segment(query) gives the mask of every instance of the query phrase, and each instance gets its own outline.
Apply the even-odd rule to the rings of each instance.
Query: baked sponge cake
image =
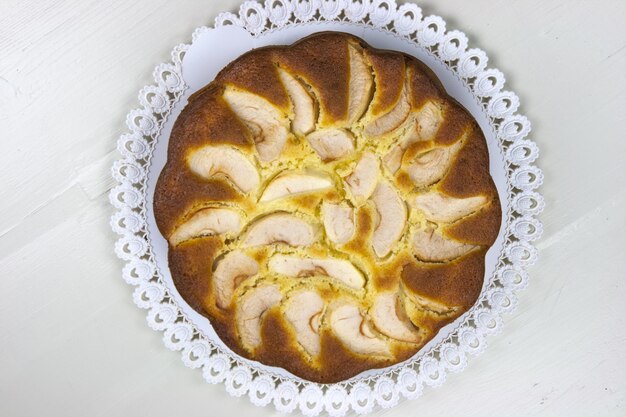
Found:
[[[288,46],[277,46],[254,50],[233,61],[207,86],[193,95],[176,121],[170,137],[167,162],[158,180],[154,201],[157,225],[169,244],[169,267],[177,290],[190,306],[208,318],[222,340],[236,353],[268,365],[281,367],[306,380],[328,383],[347,379],[367,369],[387,366],[410,358],[445,325],[473,306],[482,289],[486,251],[495,240],[501,224],[501,207],[490,175],[486,139],[469,113],[448,95],[433,73],[416,59],[396,52],[374,49],[355,36],[337,33],[320,33]]]

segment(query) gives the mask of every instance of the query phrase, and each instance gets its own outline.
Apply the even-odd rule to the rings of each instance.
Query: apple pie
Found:
[[[209,85],[192,95],[174,125],[169,142],[168,159],[156,186],[154,209],[159,230],[169,243],[169,267],[177,291],[192,308],[207,317],[221,339],[237,354],[262,363],[283,368],[306,380],[327,383],[345,380],[365,370],[388,366],[410,358],[443,327],[468,310],[476,301],[483,287],[485,256],[501,227],[501,206],[489,170],[489,157],[484,135],[472,116],[448,95],[432,71],[415,58],[396,52],[372,48],[355,36],[332,32],[312,35],[292,45],[266,47],[246,53],[225,67]]]

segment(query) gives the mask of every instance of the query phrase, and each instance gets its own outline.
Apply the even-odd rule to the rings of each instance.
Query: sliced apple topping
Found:
[[[419,140],[424,141],[434,139],[436,133],[444,119],[443,115],[443,111],[440,105],[432,101],[429,101],[418,110],[414,112],[417,123]]]
[[[277,158],[283,149],[287,140],[289,133],[289,121],[285,114],[273,105],[267,100],[255,94],[241,91],[227,87],[223,94],[224,98],[234,112],[244,123],[252,133],[259,159],[264,162],[268,162]]]
[[[306,137],[311,146],[319,156],[322,161],[327,162],[343,158],[354,152],[354,138],[350,132],[344,129],[334,129],[330,128],[317,130]]]
[[[428,298],[409,290],[402,284],[403,292],[403,304],[408,318],[414,325],[419,327],[422,332],[427,334],[431,332],[433,322],[443,319],[449,319],[459,310],[460,306],[451,306]]]
[[[345,178],[345,182],[349,188],[352,195],[357,205],[360,205],[370,197],[376,188],[380,170],[380,164],[378,159],[372,152],[365,152],[355,167],[353,172]]]
[[[405,203],[395,189],[387,182],[380,182],[376,188],[372,196],[372,200],[375,206],[378,216],[378,220],[373,233],[372,242],[372,246],[377,256],[382,258],[388,255],[396,242],[400,239],[405,228],[407,220],[407,209]]]
[[[459,308],[455,306],[450,306],[441,302],[436,301],[420,295],[406,289],[406,288],[403,284],[403,290],[405,305],[407,312],[414,310],[421,310],[442,316],[452,315]]]
[[[413,248],[415,256],[421,260],[429,262],[444,262],[453,260],[466,254],[479,247],[478,246],[464,243],[454,240],[446,238],[436,232],[434,228],[417,229],[413,236]]]
[[[245,348],[249,350],[253,350],[261,344],[261,327],[264,313],[282,300],[282,295],[277,285],[263,285],[249,290],[242,296],[237,305],[236,314],[236,321],[238,333]]]
[[[253,163],[246,158],[243,153],[235,149],[223,146],[205,146],[194,151],[188,156],[187,160],[189,167],[193,172],[202,177],[208,179],[221,175],[225,177],[244,193],[248,193],[259,185],[259,175]]]
[[[421,342],[423,338],[419,331],[411,322],[407,316],[401,300],[397,292],[385,292],[377,295],[370,311],[374,325],[378,331],[387,336],[394,339],[406,342],[415,343]]]
[[[452,145],[447,147],[438,147],[423,153],[417,156],[414,161],[410,163],[406,170],[409,176],[416,186],[421,187],[428,186],[440,180],[446,173],[449,169],[454,157],[460,149],[462,145],[462,141],[458,141]]]
[[[364,134],[369,137],[376,137],[384,135],[398,129],[407,119],[411,111],[411,107],[407,95],[406,87],[405,85],[396,105],[391,110],[370,122],[365,127]]]
[[[249,247],[279,243],[283,243],[292,246],[305,246],[313,244],[316,239],[316,230],[310,223],[290,213],[278,212],[262,217],[250,225],[243,239],[242,247]]]
[[[383,158],[383,163],[385,167],[392,175],[396,173],[400,168],[402,163],[402,159],[404,151],[400,145],[394,145],[387,153]]]
[[[281,81],[285,87],[293,105],[293,110],[292,129],[295,134],[300,135],[305,135],[314,130],[317,119],[317,107],[315,102],[305,87],[293,76],[283,69],[279,68],[278,73]]]
[[[415,207],[423,212],[427,220],[435,222],[440,222],[451,223],[460,219],[477,211],[489,202],[487,197],[481,195],[467,198],[454,198],[438,192],[432,191],[428,193],[416,196],[414,201]]]
[[[349,92],[348,115],[348,125],[351,125],[358,121],[366,110],[370,102],[373,85],[373,75],[361,51],[352,46],[349,47],[350,67]]]
[[[378,337],[372,330],[358,306],[351,303],[346,302],[333,306],[330,316],[330,327],[333,332],[345,347],[358,354],[388,357],[391,356],[390,350],[386,341]]]
[[[319,355],[321,349],[319,332],[320,324],[319,318],[323,312],[324,306],[324,301],[316,291],[310,290],[303,290],[291,295],[286,303],[285,312],[285,316],[287,320],[294,328],[296,335],[296,339],[306,352],[313,356]]]
[[[241,216],[236,210],[225,208],[206,208],[200,210],[195,213],[186,221],[176,228],[169,238],[169,243],[174,246],[191,239],[204,236],[227,234],[237,234],[241,229]]]
[[[312,173],[293,171],[288,171],[278,175],[268,184],[259,201],[264,202],[270,201],[294,195],[324,190],[333,186],[332,180],[324,174]]]
[[[333,203],[323,202],[321,210],[323,224],[326,232],[326,236],[334,243],[340,245],[344,244],[352,238],[355,232],[355,228],[354,209],[349,206],[345,203],[335,204]]]
[[[213,284],[216,291],[216,302],[217,306],[223,309],[227,308],[232,302],[232,297],[236,289],[242,282],[258,273],[259,267],[256,261],[241,251],[236,250],[226,254],[223,258],[219,259],[213,275]]]
[[[294,277],[327,276],[345,284],[350,287],[356,289],[364,288],[365,280],[361,272],[349,261],[341,259],[331,258],[307,258],[279,254],[272,256],[268,264],[270,270],[283,275]]]

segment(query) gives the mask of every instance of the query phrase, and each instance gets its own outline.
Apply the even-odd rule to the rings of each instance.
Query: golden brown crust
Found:
[[[465,256],[447,264],[418,262],[411,264],[407,264],[402,272],[402,281],[408,290],[414,293],[449,306],[459,306],[466,309],[472,306],[480,293],[482,287],[484,274],[484,257],[486,253],[486,249],[476,250]]]
[[[275,105],[284,109],[288,109],[290,105],[289,98],[277,74],[276,55],[280,55],[275,48],[263,48],[254,50],[243,55],[223,69],[216,77],[215,82],[227,85],[231,85],[237,88],[248,91],[261,96],[267,99]],[[260,78],[259,74],[264,74]]]
[[[172,130],[171,138],[168,149],[168,162],[160,175],[156,186],[154,207],[156,220],[160,230],[166,236],[170,236],[176,224],[180,222],[181,214],[186,215],[205,205],[207,201],[239,201],[241,196],[220,177],[208,181],[197,176],[189,170],[186,160],[189,151],[208,144],[222,143],[231,145],[243,150],[251,150],[253,146],[249,133],[226,104],[221,96],[222,90],[220,86],[212,85],[193,95],[187,106],[176,121]]]
[[[339,121],[345,120],[347,116],[349,69],[348,49],[349,41],[355,38],[335,33],[325,33],[315,36],[302,39],[280,53],[277,57],[280,66],[291,72],[298,74],[303,81],[312,87],[320,104],[320,124],[325,125],[334,125]]]
[[[486,195],[490,201],[488,205],[475,214],[460,222],[455,223],[446,228],[445,234],[454,239],[478,245],[489,246],[495,241],[500,230],[501,218],[501,209],[498,195],[488,170],[489,164],[488,152],[484,136],[475,122],[470,122],[473,127],[452,165],[448,174],[438,186],[438,190],[455,197],[468,197],[479,194]],[[476,167],[483,167],[477,170]]]
[[[340,341],[330,333],[324,333],[321,337],[321,351],[318,361],[324,364],[321,369],[301,359],[300,354],[291,347],[295,344],[295,339],[291,335],[285,322],[278,312],[273,312],[266,317],[262,330],[263,339],[267,341],[257,353],[258,360],[268,365],[285,368],[305,379],[317,381],[321,383],[331,383],[345,379],[345,375],[351,374],[355,375],[368,369],[384,367],[392,364],[369,359],[367,356],[356,356],[342,345]]]
[[[370,111],[372,115],[379,115],[390,111],[400,98],[405,84],[405,57],[401,54],[395,52],[366,49],[364,54],[372,68],[376,83],[376,89],[373,96]]]
[[[458,153],[445,178],[438,184],[438,189],[454,197],[466,197],[482,193],[489,193],[495,197],[496,196],[495,187],[488,170],[489,164],[489,157],[486,143],[483,134],[476,125],[465,141],[463,146]]]
[[[192,308],[208,318],[221,339],[236,353],[271,366],[279,366],[307,380],[326,383],[341,381],[368,369],[384,367],[411,357],[442,327],[473,306],[483,286],[485,254],[498,235],[501,221],[501,210],[497,192],[489,173],[489,156],[483,134],[471,115],[448,95],[432,71],[411,56],[369,48],[361,39],[341,33],[323,33],[306,38],[288,47],[270,47],[251,51],[229,64],[210,85],[195,93],[176,121],[170,137],[167,163],[157,182],[154,200],[155,215],[160,232],[169,240],[169,267],[177,290]],[[406,297],[403,305],[413,326],[422,336],[411,343],[390,337],[372,327],[373,338],[387,347],[372,354],[359,353],[331,322],[333,304],[351,302],[364,318],[361,326],[371,326],[376,296],[391,293]],[[387,255],[378,257],[373,245],[383,210],[369,196],[361,203],[346,188],[346,176],[353,174],[364,151],[373,152],[380,162],[376,183],[391,183],[406,206],[407,223]],[[308,96],[319,109],[309,114],[317,130],[333,126],[348,129],[354,138],[349,156],[323,162],[306,138],[291,132],[297,106],[308,106]],[[343,259],[365,278],[363,288],[350,288],[326,275],[330,273],[320,266],[299,276],[285,277],[270,269],[269,262],[274,255]],[[307,351],[286,314],[287,299],[304,288],[316,291],[325,302],[316,336],[320,348],[318,355]],[[303,247],[287,245],[279,227],[270,228],[266,233],[278,233],[275,243],[250,247],[244,244],[255,223],[269,213],[289,213],[298,219]],[[486,202],[453,220],[433,220],[411,201],[424,193],[434,193],[445,198],[462,199],[480,196]],[[287,171],[329,180],[332,187],[307,194],[295,194],[285,200],[260,201],[269,184]],[[354,51],[363,56],[374,84],[368,107],[354,127],[346,125],[349,116]],[[331,243],[326,224],[319,224],[323,202],[353,207],[353,235],[344,244]],[[462,246],[460,251],[442,260],[422,261],[416,254],[412,237],[434,228],[436,236]],[[230,87],[272,104],[265,114],[278,119],[269,128],[253,117],[246,122],[224,95]],[[237,323],[240,303],[265,287],[266,293],[257,306],[260,343],[256,346]],[[171,240],[175,232],[192,223],[200,208],[231,210],[230,217],[199,229],[181,241]],[[240,270],[233,272],[233,293],[226,306],[217,303],[224,293],[217,268],[227,255],[236,252],[246,260]],[[430,152],[443,152],[445,169],[424,183],[417,183],[409,167]],[[363,134],[364,124],[400,111],[404,88],[412,113],[399,115],[398,126],[392,126],[369,142]],[[260,162],[254,141],[268,134],[267,141],[281,135],[278,124],[284,123],[288,131],[279,159]],[[190,157],[205,149],[222,149],[231,153],[204,163],[202,176],[191,168]],[[215,166],[230,163],[248,164],[260,177],[256,181],[252,174],[234,180],[231,172],[220,172]],[[382,166],[383,156],[396,145],[401,145],[400,169],[395,173]],[[430,127],[414,122],[426,105],[442,114]],[[300,83],[287,88],[278,72],[284,70]],[[295,98],[300,84],[306,95]],[[354,85],[367,84],[366,77]]]
[[[225,180],[220,178],[209,180],[204,180],[188,172],[187,167],[179,163],[172,163],[163,170],[159,178],[155,192],[155,212],[155,216],[161,232],[166,236],[170,236],[177,225],[194,212],[207,205],[207,202],[220,201],[231,201],[236,202],[240,197],[235,190],[227,184]]]
[[[168,160],[172,159],[179,160],[186,155],[190,148],[195,148],[203,145],[220,143],[229,144],[248,151],[254,147],[248,131],[239,119],[232,111],[222,97],[223,87],[218,84],[211,84],[206,88],[196,93],[190,98],[186,108],[178,117],[172,131],[171,135],[179,140],[169,142],[168,155]]]
[[[434,73],[425,65],[415,59],[409,59],[406,64],[407,70],[407,74],[410,90],[409,99],[414,109],[419,109],[429,101],[441,99],[445,97],[445,91]]]
[[[444,108],[444,120],[442,124],[439,128],[434,139],[434,142],[439,145],[451,145],[458,138],[464,134],[479,129],[469,113],[466,112],[460,105],[453,101],[448,100]]]
[[[211,275],[212,271],[213,260],[223,246],[220,238],[213,236],[197,239],[185,242],[175,247],[171,247],[168,254],[168,261],[174,284],[180,294],[193,309],[202,313],[204,309],[204,300],[208,297],[210,290],[209,285],[210,281],[206,277]]]

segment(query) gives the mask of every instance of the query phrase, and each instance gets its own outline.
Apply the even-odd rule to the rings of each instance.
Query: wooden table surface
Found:
[[[194,27],[211,23],[218,12],[237,9],[238,1],[4,0],[0,2],[0,273],[0,416],[212,416],[275,415],[273,408],[258,409],[245,398],[231,398],[221,385],[205,384],[200,372],[183,367],[179,354],[164,349],[160,335],[146,327],[145,312],[133,306],[130,287],[121,280],[121,263],[113,253],[114,234],[109,229],[110,208],[107,193],[113,183],[109,175],[118,136],[125,131],[125,113],[137,104],[137,91],[150,82],[153,66],[168,59],[173,45],[189,41]],[[503,334],[489,339],[488,350],[439,389],[427,389],[422,397],[377,414],[391,416],[626,416],[626,89],[626,2],[622,0],[447,0],[418,2],[426,14],[439,14],[490,56],[490,64],[507,74],[507,86],[521,95],[523,112],[533,121],[532,137],[542,149],[538,164],[545,172],[545,185],[540,189],[549,204],[541,218],[545,226],[544,238],[539,242],[540,260],[532,269],[530,287],[521,294],[518,311],[506,317]]]

